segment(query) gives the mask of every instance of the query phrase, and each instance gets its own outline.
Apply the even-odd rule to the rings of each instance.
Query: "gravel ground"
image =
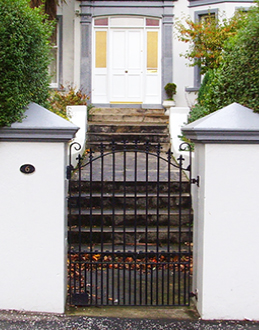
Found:
[[[212,330],[216,329],[229,330],[259,330],[259,323],[246,321],[242,322],[232,321],[212,321],[190,320],[155,319],[137,319],[123,318],[101,317],[71,316],[63,315],[63,316],[48,314],[40,314],[9,311],[0,311],[0,329],[7,330],[29,330],[33,329],[44,330],[46,329],[57,330],[69,329],[74,330],[104,330],[108,329],[115,330],[160,330],[164,329],[191,330]]]

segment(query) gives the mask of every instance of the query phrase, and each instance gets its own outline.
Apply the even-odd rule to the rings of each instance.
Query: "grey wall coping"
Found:
[[[245,3],[252,3],[255,1],[253,0],[220,0],[189,0],[189,7],[202,6],[214,4],[227,3],[225,2],[230,3],[232,2],[244,4]]]
[[[22,122],[17,122],[13,123],[10,127],[0,127],[0,141],[30,141],[53,142],[67,142],[73,138],[79,127],[64,119],[41,106],[35,103],[30,103],[25,113],[25,117]]]
[[[252,110],[237,103],[233,103],[198,120],[183,127],[182,131],[191,141],[201,143],[259,143],[259,114],[254,112]]]

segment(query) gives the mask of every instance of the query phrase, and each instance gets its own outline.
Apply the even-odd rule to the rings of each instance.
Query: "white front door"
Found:
[[[157,104],[161,103],[161,48],[160,25],[160,20],[155,18],[117,16],[115,17],[102,17],[94,19],[93,40],[92,96],[92,102],[98,104],[120,103]]]
[[[110,66],[110,85],[110,103],[141,103],[143,100],[143,74],[144,70],[143,47],[143,29],[111,29],[110,48],[110,54],[109,58]]]

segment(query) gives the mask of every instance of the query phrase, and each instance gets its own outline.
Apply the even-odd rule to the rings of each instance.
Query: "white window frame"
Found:
[[[56,61],[56,69],[57,69],[55,73],[50,71],[50,75],[51,74],[56,77],[55,78],[50,84],[50,88],[57,89],[59,88],[62,83],[62,23],[63,19],[61,15],[58,15],[56,19],[57,20],[56,24],[56,34],[57,32],[56,39],[56,44],[52,47],[55,49],[57,49],[56,57],[57,58],[53,60]]]

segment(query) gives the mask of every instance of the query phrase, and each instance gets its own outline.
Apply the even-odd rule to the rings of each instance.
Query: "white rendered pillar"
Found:
[[[66,198],[65,175],[67,152],[67,143],[74,135],[78,128],[74,125],[43,108],[35,104],[30,104],[22,123],[16,123],[9,127],[0,128],[0,152],[1,156],[0,169],[0,180],[1,184],[0,195],[1,206],[0,211],[0,274],[1,278],[0,285],[0,309],[6,309],[45,312],[63,313],[65,309],[67,284],[66,275],[66,252],[67,248],[66,235],[67,228],[66,219]]]
[[[200,177],[200,185],[193,188],[194,228],[194,267],[193,290],[197,295],[197,309],[203,319],[216,319],[259,320],[259,286],[258,282],[259,266],[258,254],[259,250],[258,240],[259,226],[258,198],[259,192],[259,114],[255,114],[252,110],[235,103],[188,125],[183,130],[187,136],[195,142],[193,177]]]

